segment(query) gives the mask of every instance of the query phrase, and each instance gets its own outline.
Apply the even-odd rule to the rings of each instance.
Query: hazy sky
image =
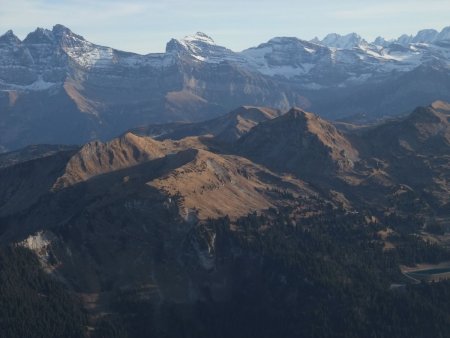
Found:
[[[178,38],[200,31],[209,35],[219,44],[224,45],[236,51],[262,43],[275,36],[294,36],[305,39],[310,39],[316,36],[322,37],[331,31],[342,34],[357,32],[369,41],[380,35],[390,39],[404,33],[413,34],[424,28],[434,28],[439,30],[446,26],[450,26],[450,0],[304,0],[228,0],[224,1],[214,0],[127,0],[0,0],[0,34],[11,28],[21,39],[37,27],[51,28],[56,22],[67,26],[90,41],[120,49],[142,53],[164,51],[166,42],[173,37]]]

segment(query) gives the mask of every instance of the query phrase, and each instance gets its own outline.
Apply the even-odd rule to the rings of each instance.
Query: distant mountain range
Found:
[[[355,115],[370,120],[408,112],[418,105],[426,105],[437,99],[450,100],[450,26],[441,31],[423,30],[415,36],[403,36],[389,42],[380,37],[370,44],[355,33],[343,36],[331,34],[320,40],[307,41],[292,37],[276,37],[256,47],[236,52],[214,43],[213,39],[202,33],[167,42],[166,53],[140,55],[116,50],[91,43],[62,25],[57,25],[50,30],[39,28],[20,41],[11,30],[0,37],[0,151],[14,150],[27,145],[40,143],[57,144],[79,144],[95,139],[107,140],[130,128],[153,123],[200,121],[213,118],[242,105],[267,106],[282,110],[295,106],[314,111],[320,115],[331,119],[350,118]]]

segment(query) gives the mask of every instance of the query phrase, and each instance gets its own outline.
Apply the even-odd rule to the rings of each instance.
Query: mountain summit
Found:
[[[351,49],[355,47],[366,46],[369,44],[362,37],[355,33],[351,33],[343,36],[335,33],[327,35],[324,39],[320,41],[320,44],[330,47],[345,49]]]
[[[354,162],[358,160],[358,152],[344,136],[330,123],[313,114],[298,108],[291,108],[286,114],[258,125],[240,139],[238,144],[241,150],[246,156],[275,170],[294,173],[304,177],[313,177],[322,176],[332,171],[338,172],[353,169]]]
[[[219,63],[229,58],[233,59],[235,54],[234,52],[222,46],[216,45],[213,39],[209,36],[201,32],[197,32],[196,34],[187,36],[179,40],[173,39],[167,43],[166,52],[173,54],[190,58],[199,61],[211,63]]]
[[[14,34],[12,30],[8,30],[6,33],[0,36],[0,45],[1,43],[10,44],[18,44],[21,42],[19,38]]]
[[[183,38],[182,41],[186,43],[190,43],[195,42],[195,43],[202,42],[202,43],[214,45],[215,43],[213,39],[209,36],[206,34],[202,32],[198,32],[193,35],[190,35]]]

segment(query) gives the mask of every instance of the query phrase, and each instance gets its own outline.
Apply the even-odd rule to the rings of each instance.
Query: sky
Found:
[[[402,34],[415,34],[419,29],[432,28],[439,30],[450,25],[450,0],[444,0],[297,0],[121,0],[0,0],[0,35],[11,29],[22,39],[37,27],[50,28],[57,23],[62,24],[94,43],[143,54],[164,51],[166,43],[172,38],[181,38],[199,31],[206,33],[214,39],[216,43],[237,51],[257,45],[277,36],[293,36],[308,40],[317,36],[321,38],[332,32],[343,34],[355,32],[370,41],[379,36],[394,38]]]

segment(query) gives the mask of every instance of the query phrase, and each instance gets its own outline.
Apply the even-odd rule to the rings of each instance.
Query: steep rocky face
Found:
[[[95,139],[105,140],[116,136],[128,129],[151,123],[182,121],[189,122],[210,119],[241,105],[268,106],[283,110],[298,106],[331,118],[363,114],[371,119],[406,111],[438,99],[450,100],[449,62],[450,56],[447,29],[436,35],[434,31],[422,31],[415,37],[369,44],[355,34],[341,36],[334,34],[322,40],[305,41],[297,38],[279,37],[257,46],[238,53],[216,44],[212,38],[202,33],[169,42],[165,53],[141,55],[124,52],[91,43],[62,25],[57,25],[51,30],[39,28],[20,41],[11,30],[0,37],[0,151],[6,151],[37,143],[83,143]]]

